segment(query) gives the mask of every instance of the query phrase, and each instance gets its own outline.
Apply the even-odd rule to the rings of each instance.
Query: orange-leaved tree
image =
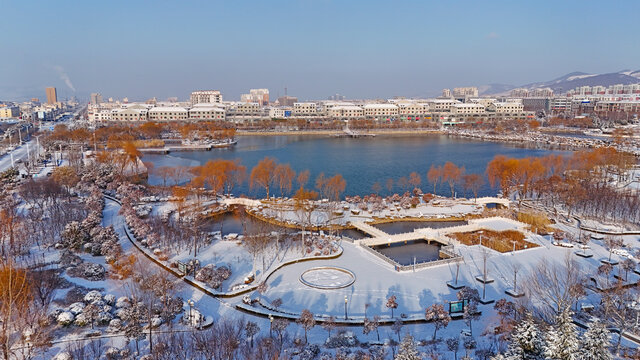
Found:
[[[253,188],[257,186],[261,187],[265,189],[267,198],[269,198],[270,192],[270,188],[275,178],[275,170],[277,166],[275,159],[269,157],[265,157],[252,169],[250,177],[250,187]]]
[[[442,167],[440,166],[436,166],[432,165],[427,173],[427,178],[430,183],[432,183],[434,188],[433,192],[435,195],[436,191],[436,188],[438,183],[442,178],[443,174],[442,173]]]
[[[460,182],[461,178],[465,171],[464,167],[459,167],[451,162],[446,162],[442,169],[442,179],[449,184],[451,192],[451,197],[453,198],[455,194],[455,184]]]

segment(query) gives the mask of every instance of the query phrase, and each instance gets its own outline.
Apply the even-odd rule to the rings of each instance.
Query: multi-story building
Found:
[[[319,115],[318,109],[318,105],[314,102],[297,102],[293,104],[293,115],[301,117],[315,117]]]
[[[485,114],[485,106],[481,104],[473,103],[458,103],[460,104],[455,104],[451,106],[450,113],[457,115],[468,115]]]
[[[551,109],[552,111],[557,113],[569,111],[571,110],[571,98],[565,97],[556,97],[551,99]]]
[[[286,96],[279,97],[277,100],[279,106],[293,106],[294,103],[298,102],[298,101],[297,97],[295,97],[284,95]]]
[[[520,102],[495,102],[488,105],[487,110],[497,113],[505,115],[517,115],[521,114],[524,110],[524,105]]]
[[[337,119],[345,119],[360,118],[364,117],[364,111],[361,107],[354,105],[338,105],[328,108],[328,116]]]
[[[183,107],[167,107],[161,106],[151,108],[148,112],[148,116],[149,120],[154,121],[184,120],[186,120],[190,117],[187,109]]]
[[[271,107],[269,110],[269,118],[274,119],[282,119],[291,117],[293,111],[293,107]]]
[[[16,118],[20,116],[20,112],[19,107],[15,106],[0,105],[0,118]]]
[[[625,101],[598,101],[595,107],[595,112],[619,112],[636,113],[640,113],[640,101],[623,100]]]
[[[524,88],[518,88],[510,91],[510,96],[512,97],[525,98],[529,96],[529,90]]]
[[[249,94],[241,94],[241,102],[254,102],[258,103],[263,106],[269,105],[269,89],[250,89]]]
[[[192,92],[190,97],[191,105],[202,103],[222,103],[222,93],[218,90],[200,90]]]
[[[442,95],[440,95],[444,98],[451,98],[452,96],[451,90],[447,88],[446,88],[442,90]]]
[[[47,103],[49,104],[53,104],[57,103],[57,91],[55,87],[47,87],[46,90]]]
[[[389,104],[385,103],[381,104],[373,103],[363,105],[364,116],[369,117],[377,118],[382,117],[390,117],[397,116],[399,112],[397,105],[393,104]]]
[[[459,87],[453,89],[453,97],[457,98],[470,97],[477,97],[478,95],[478,91],[477,87]]]
[[[192,108],[188,110],[188,118],[196,120],[225,120],[225,109],[220,107],[197,106]]]
[[[102,103],[103,101],[102,95],[98,93],[92,93],[90,96],[90,104],[93,105],[98,105]]]
[[[452,106],[460,103],[460,101],[453,99],[432,99],[427,102],[430,110],[434,112],[449,112]]]
[[[540,88],[534,89],[529,92],[529,96],[532,97],[552,97],[554,93],[552,89],[547,87],[548,88]]]
[[[142,105],[133,105],[127,107],[116,109],[111,110],[111,121],[147,121],[149,118],[149,111],[147,107]]]
[[[523,110],[526,111],[540,112],[541,111],[547,113],[551,110],[551,102],[550,98],[546,97],[530,97],[522,99],[523,106]]]
[[[429,107],[427,103],[409,102],[397,102],[398,110],[398,114],[402,116],[422,116],[426,115],[429,111]]]

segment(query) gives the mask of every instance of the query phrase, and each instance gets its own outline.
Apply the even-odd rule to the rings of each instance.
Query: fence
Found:
[[[393,266],[395,270],[399,272],[406,271],[410,271],[432,267],[447,264],[458,261],[462,257],[453,252],[453,245],[444,246],[440,248],[440,253],[445,254],[449,258],[429,261],[408,265],[399,265],[396,261],[377,251],[368,246],[363,243],[360,243],[361,247],[362,247],[367,251]]]

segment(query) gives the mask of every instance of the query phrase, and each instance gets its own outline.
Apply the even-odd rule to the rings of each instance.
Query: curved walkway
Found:
[[[124,223],[123,230],[125,235],[131,244],[151,261],[176,277],[183,280],[186,283],[220,302],[224,306],[246,312],[250,312],[245,304],[240,303],[235,306],[224,301],[220,298],[228,297],[229,298],[238,296],[255,290],[260,285],[258,283],[246,288],[241,289],[235,292],[226,293],[218,292],[212,289],[189,276],[184,276],[177,271],[158,259],[148,250],[140,246],[134,238],[129,234],[128,224]],[[342,255],[343,251],[341,247],[339,252],[334,254],[323,256],[318,256],[294,259],[280,264],[275,268],[266,274],[263,281],[267,281],[270,276],[285,266],[300,262],[336,258]],[[254,312],[255,315],[268,318],[269,316],[287,318],[292,318],[292,315],[281,313],[268,313]],[[119,200],[107,194],[103,194],[104,198],[117,204],[122,205]]]

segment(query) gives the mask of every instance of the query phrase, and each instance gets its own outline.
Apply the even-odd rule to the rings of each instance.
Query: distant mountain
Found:
[[[507,93],[511,90],[515,88],[516,88],[516,86],[507,84],[490,84],[486,85],[478,86],[478,91],[480,95],[491,94],[496,94]]]
[[[614,73],[598,74],[592,74],[581,72],[573,72],[549,81],[526,84],[519,87],[499,84],[495,84],[479,86],[479,93],[483,95],[506,95],[511,90],[517,88],[525,88],[530,90],[542,88],[550,88],[556,93],[563,93],[574,88],[584,86],[594,86],[598,85],[607,87],[611,85],[620,84],[631,84],[640,83],[640,70],[625,70]]]

